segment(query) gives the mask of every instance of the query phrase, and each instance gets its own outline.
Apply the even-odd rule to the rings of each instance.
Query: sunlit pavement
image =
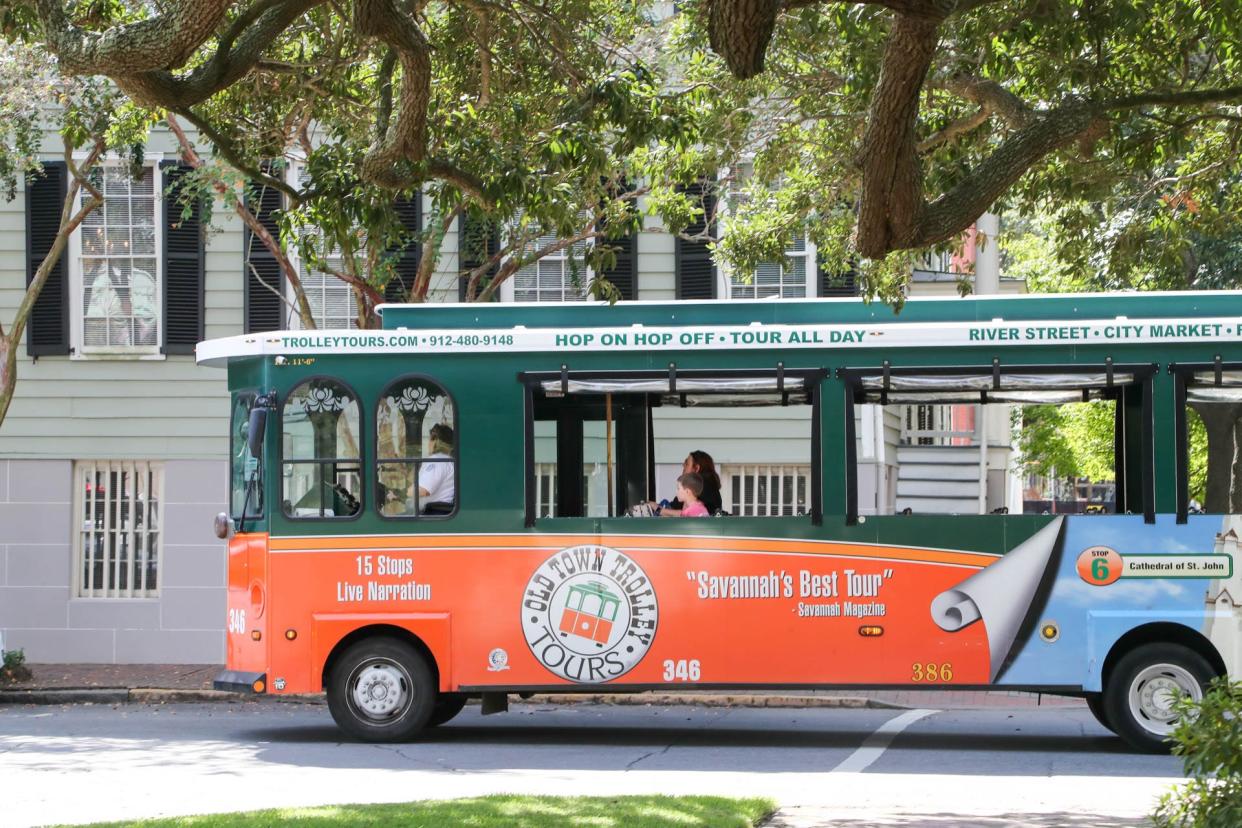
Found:
[[[691,707],[517,706],[508,714],[482,718],[475,707],[419,743],[383,746],[344,742],[321,705],[247,704],[0,707],[0,774],[6,826],[67,823],[290,806],[457,797],[504,792],[568,795],[614,795],[636,793],[763,795],[782,803],[776,826],[1073,826],[1136,825],[1181,772],[1176,758],[1131,754],[1081,708],[953,710],[711,709]]]

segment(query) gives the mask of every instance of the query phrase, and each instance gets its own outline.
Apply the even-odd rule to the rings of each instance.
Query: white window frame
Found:
[[[766,299],[797,299],[816,298],[818,294],[818,260],[816,247],[803,229],[801,234],[804,240],[802,251],[793,250],[788,244],[785,251],[786,258],[806,257],[804,294],[793,298],[784,294],[786,282],[785,275],[786,266],[784,261],[772,262],[781,268],[781,295],[777,297],[762,297]],[[757,291],[756,279],[757,273],[752,274],[750,283],[739,283],[735,280],[731,269],[726,265],[717,265],[717,295],[730,300],[737,299],[755,299]],[[730,190],[724,194],[719,210],[722,216],[727,216],[739,194],[737,191]],[[739,289],[752,292],[750,296],[734,294]],[[730,170],[722,170],[718,178],[727,178]],[[746,176],[744,172],[739,171],[739,183]],[[748,162],[744,167],[749,167]]]
[[[730,299],[745,299],[766,298],[795,299],[816,298],[817,294],[818,271],[815,245],[803,233],[804,243],[801,251],[788,247],[785,252],[786,259],[805,258],[805,274],[804,293],[800,296],[785,296],[785,286],[797,283],[785,279],[786,263],[782,261],[772,263],[781,269],[781,293],[779,297],[757,297],[757,272],[752,274],[750,283],[740,284],[734,279],[732,272],[726,272],[726,268],[719,268],[723,278],[722,295]],[[738,295],[739,290],[743,292],[749,292],[753,295]]]
[[[146,153],[143,166],[152,174],[154,237],[156,272],[154,278],[156,290],[155,303],[157,324],[155,345],[105,346],[85,346],[85,311],[83,304],[85,291],[83,266],[82,225],[73,231],[67,242],[67,277],[70,290],[69,302],[71,359],[82,360],[116,359],[164,360],[163,346],[166,322],[163,305],[164,275],[165,228],[163,217],[164,181],[161,165],[162,153]],[[128,161],[110,153],[99,162],[99,169],[126,166]],[[89,192],[80,187],[74,208],[78,209]],[[80,163],[89,157],[83,153],[74,153],[74,159]]]
[[[315,304],[311,295],[317,291],[320,313],[314,317],[317,328],[323,330],[357,330],[357,302],[352,286],[332,274],[319,271],[310,271],[305,267],[296,247],[292,246],[286,252],[289,261],[301,280],[303,289],[314,312]],[[323,315],[327,305],[329,279],[337,281],[346,296],[349,312],[344,326],[326,324],[327,318]],[[297,309],[297,296],[286,278],[282,277],[282,294],[288,303],[283,307],[287,318],[286,328],[290,330],[300,330],[304,327]],[[301,174],[304,168],[304,159],[296,158],[285,166],[285,182],[296,189],[302,186]],[[324,281],[322,286],[307,288],[308,276],[318,280],[322,275]]]
[[[75,461],[73,469],[73,597],[79,599],[149,599],[159,597],[164,557],[165,513],[163,462],[153,461],[97,461]],[[127,513],[130,518],[117,527],[113,521],[122,510],[111,508],[117,493],[105,488],[103,499],[86,497],[86,484],[97,480],[100,475],[111,482],[112,474],[129,476],[131,491],[123,493],[129,502]],[[141,545],[139,583],[135,589],[133,565],[138,545],[135,540],[147,533],[147,542]],[[102,555],[104,584],[95,584],[93,562]],[[154,548],[155,586],[147,586],[147,565]],[[124,588],[119,587],[123,565],[127,574]],[[133,519],[135,515],[142,515],[141,523]],[[152,533],[156,537],[153,545],[150,539]]]
[[[516,271],[505,280],[500,289],[501,301],[508,302],[551,304],[589,300],[588,288],[595,277],[594,269],[586,264],[585,260],[594,242],[588,239],[567,246],[556,252],[536,259]],[[523,269],[534,268],[537,283],[539,264],[547,262],[559,262],[561,266],[561,282],[560,289],[561,299],[538,299],[539,287],[535,289],[536,299],[518,299],[517,279]],[[582,248],[582,255],[572,257],[582,259],[579,275],[583,290],[581,295],[567,295],[570,285],[569,263],[572,251],[580,244]],[[550,234],[537,237],[528,243],[537,249],[553,238]]]

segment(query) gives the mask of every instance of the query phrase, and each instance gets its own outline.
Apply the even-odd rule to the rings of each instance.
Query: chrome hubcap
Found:
[[[411,681],[405,670],[397,663],[388,659],[372,659],[356,668],[350,680],[350,697],[356,710],[366,718],[377,721],[388,720],[400,716],[411,703]]]
[[[1182,667],[1171,664],[1156,664],[1146,668],[1137,675],[1131,685],[1128,697],[1130,711],[1136,721],[1148,732],[1162,736],[1168,736],[1180,720],[1180,715],[1175,708],[1175,702],[1184,695],[1195,701],[1202,700],[1202,689],[1194,676]]]

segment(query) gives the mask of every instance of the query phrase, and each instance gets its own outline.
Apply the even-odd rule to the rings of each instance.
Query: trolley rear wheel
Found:
[[[1104,705],[1103,693],[1087,693],[1084,698],[1089,709],[1099,724],[1111,732],[1116,732],[1109,720]]]
[[[1194,701],[1202,700],[1207,685],[1215,675],[1212,667],[1200,654],[1182,645],[1165,643],[1154,643],[1138,647],[1123,656],[1112,670],[1103,692],[1104,710],[1112,730],[1133,747],[1144,752],[1163,753],[1170,749],[1169,736],[1182,718],[1174,703],[1184,695]]]

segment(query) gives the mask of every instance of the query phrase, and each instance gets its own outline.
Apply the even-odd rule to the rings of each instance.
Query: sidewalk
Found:
[[[1013,691],[945,690],[850,690],[733,691],[701,692],[688,687],[684,692],[658,692],[627,694],[585,693],[534,696],[528,703],[548,704],[584,702],[641,705],[694,705],[720,707],[787,707],[985,709],[1084,706],[1083,700]],[[0,687],[0,704],[128,703],[154,703],[252,700],[256,697],[212,690],[212,682],[222,665],[98,664],[29,664],[33,679],[24,683]],[[289,700],[319,701],[321,697],[301,695]],[[510,703],[522,703],[514,696]]]

